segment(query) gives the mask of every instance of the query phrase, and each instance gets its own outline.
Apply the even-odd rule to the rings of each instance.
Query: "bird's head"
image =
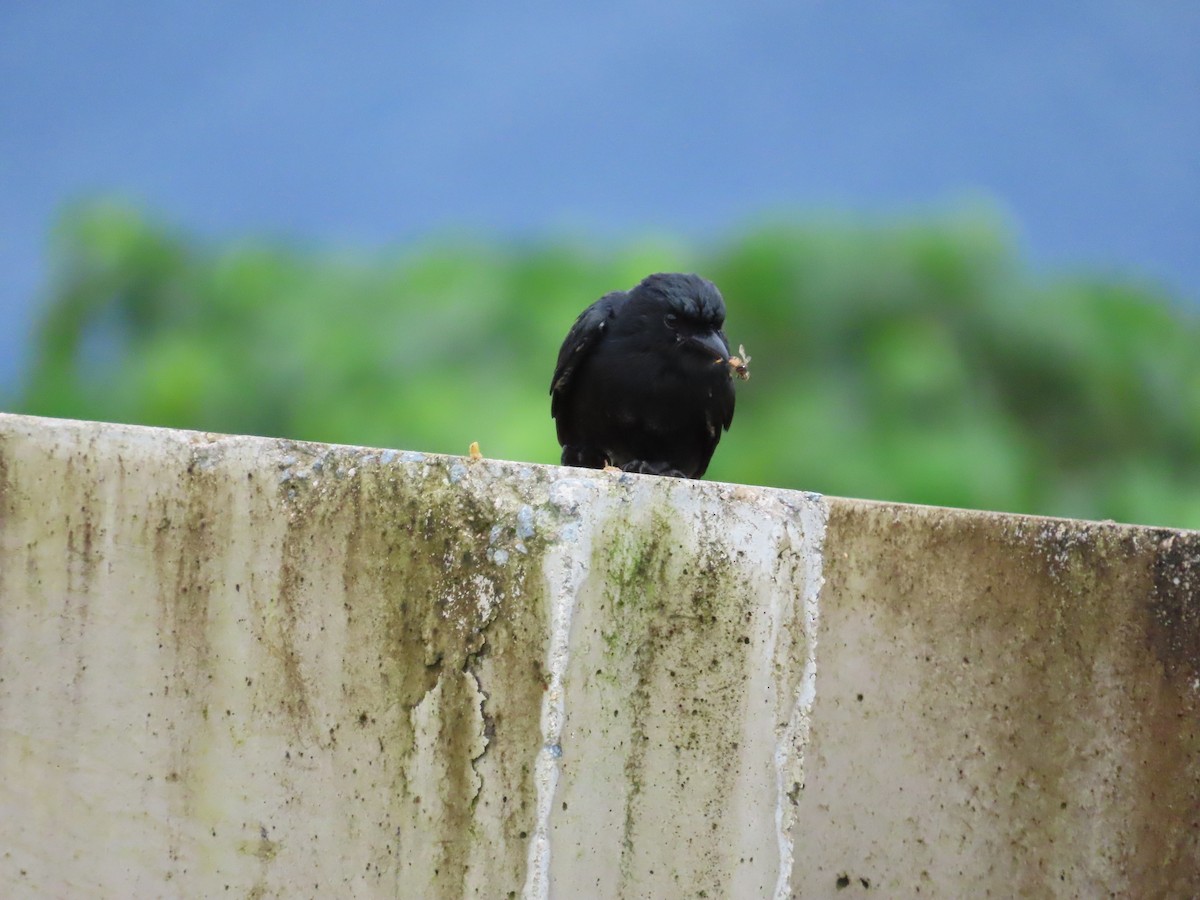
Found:
[[[648,328],[670,340],[681,349],[707,358],[714,363],[728,363],[730,354],[727,341],[722,330],[726,313],[722,295],[713,283],[695,274],[660,273],[648,276],[631,291],[630,301],[646,318]]]

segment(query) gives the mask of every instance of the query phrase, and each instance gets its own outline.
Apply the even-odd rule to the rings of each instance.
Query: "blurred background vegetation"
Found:
[[[1045,276],[1027,270],[1004,218],[984,210],[917,221],[779,220],[702,247],[661,239],[596,249],[583,242],[504,244],[454,237],[399,252],[354,255],[250,239],[221,244],[196,238],[120,203],[96,202],[66,212],[52,241],[51,281],[34,359],[16,407],[30,413],[462,454],[477,439],[486,456],[538,462],[558,461],[547,388],[558,347],[578,311],[604,292],[631,286],[653,270],[697,271],[717,282],[730,308],[726,334],[753,355],[752,380],[740,384],[736,421],[716,453],[708,478],[881,499],[1200,528],[1200,321],[1156,289],[1106,278]]]

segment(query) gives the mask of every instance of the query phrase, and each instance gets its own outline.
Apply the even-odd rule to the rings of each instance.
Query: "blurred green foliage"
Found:
[[[439,241],[401,254],[343,255],[250,241],[217,246],[182,234],[120,204],[91,204],[65,214],[54,239],[51,290],[21,408],[30,413],[456,453],[478,439],[487,456],[541,462],[558,459],[547,388],[559,344],[580,309],[607,290],[630,287],[652,270],[698,271],[717,282],[727,300],[730,344],[743,343],[754,358],[751,382],[740,384],[736,424],[717,452],[708,477],[873,498],[1200,528],[1200,323],[1159,292],[1109,280],[1047,280],[1025,271],[1006,224],[986,212],[883,226],[840,221],[769,225],[703,251],[662,240],[597,251],[579,243],[502,246],[463,239]]]

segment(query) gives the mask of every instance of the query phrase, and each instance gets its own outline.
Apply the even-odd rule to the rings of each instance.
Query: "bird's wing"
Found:
[[[558,418],[568,400],[572,387],[572,379],[578,369],[602,337],[609,321],[628,296],[626,292],[612,292],[601,297],[581,313],[569,331],[560,349],[556,367],[550,386],[552,417]]]

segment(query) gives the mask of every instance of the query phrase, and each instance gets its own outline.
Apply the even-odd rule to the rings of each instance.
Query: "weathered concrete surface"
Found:
[[[1200,890],[1200,534],[855,502],[784,491],[496,462],[0,415],[0,880],[6,896],[776,897],[781,896],[1196,896]]]
[[[793,885],[798,896],[855,895],[962,897],[1200,897],[1200,533],[846,501],[832,501],[826,537],[816,700],[812,712],[809,776],[799,802]]]
[[[0,884],[23,896],[188,896],[637,896],[652,892],[770,894],[789,874],[791,809],[782,786],[802,779],[802,742],[813,674],[804,607],[815,609],[823,506],[801,494],[554,468],[0,415]]]

